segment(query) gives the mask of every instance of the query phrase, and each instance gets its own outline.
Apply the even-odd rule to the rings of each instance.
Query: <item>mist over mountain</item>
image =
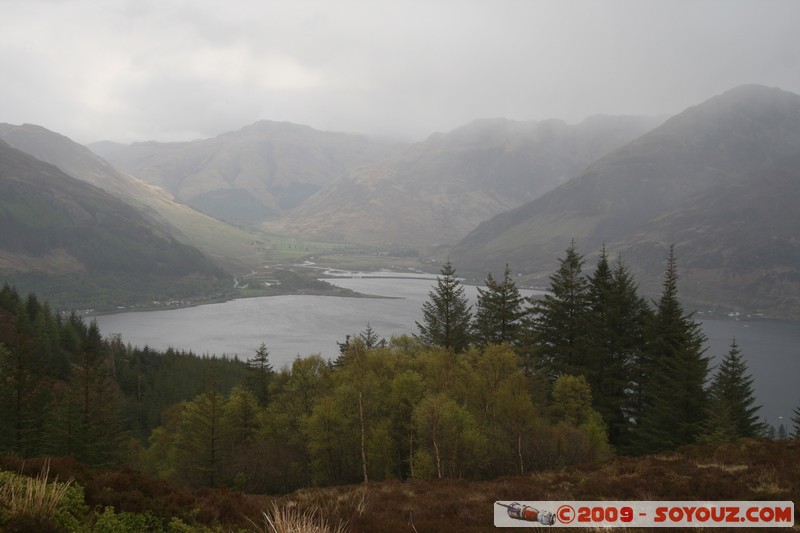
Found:
[[[102,190],[69,176],[54,166],[39,160],[0,141],[0,264],[0,271],[9,274],[31,271],[54,275],[79,272],[142,276],[217,278],[223,272],[196,249],[181,243],[147,219],[132,207]]]
[[[305,126],[282,122],[260,121],[247,127],[209,139],[175,143],[143,142],[125,146],[107,142],[96,143],[89,146],[117,167],[167,190],[183,203],[227,222],[254,226],[265,220],[280,216],[332,182],[348,169],[381,159],[396,149],[398,145],[351,134],[323,132]]]
[[[720,303],[743,309],[778,308],[791,314],[800,314],[797,298],[800,273],[800,243],[795,235],[799,226],[796,207],[800,198],[796,167],[800,146],[800,95],[760,86],[742,86],[710,99],[675,116],[661,126],[593,163],[580,175],[536,200],[482,223],[452,250],[453,259],[477,272],[498,271],[507,261],[515,271],[540,280],[555,267],[555,260],[574,238],[580,251],[594,255],[605,242],[613,258],[619,251],[650,290],[656,289],[668,245],[676,243],[683,285],[696,303]]]
[[[572,177],[594,160],[656,126],[661,121],[652,118],[595,116],[574,126],[559,120],[521,122],[504,119],[478,120],[445,134],[436,133],[423,142],[412,145],[385,160],[353,170],[311,197],[285,216],[264,226],[273,231],[288,233],[306,238],[375,244],[435,245],[454,241],[464,236],[481,221],[537,197]]]
[[[117,169],[83,145],[76,143],[65,136],[40,126],[28,124],[19,125],[0,124],[0,138],[11,146],[47,163],[54,165],[67,174],[104,190],[140,211],[150,222],[180,241],[198,248],[224,268],[240,268],[244,265],[250,267],[248,243],[253,237],[240,229],[231,226],[176,201],[170,193],[159,187]]]
[[[40,126],[0,125],[0,139],[86,182],[102,188],[139,210],[157,234],[197,247],[221,266],[255,265],[249,245],[252,235],[179,203],[178,198],[222,219],[300,238],[366,244],[420,247],[459,242],[449,253],[461,272],[481,276],[490,271],[499,273],[507,262],[527,282],[542,284],[571,240],[591,259],[605,243],[612,258],[621,253],[647,292],[657,293],[667,247],[676,243],[683,287],[695,304],[752,310],[764,309],[799,317],[797,213],[800,146],[800,96],[778,89],[752,85],[738,87],[698,104],[664,122],[653,118],[596,116],[574,125],[557,120],[523,122],[504,119],[482,119],[411,145],[399,145],[348,134],[320,132],[306,126],[265,121],[210,139],[181,143],[96,143],[92,151]],[[88,264],[62,249],[36,245],[34,239],[29,246],[41,246],[29,257],[4,255],[5,265],[44,271],[86,270]],[[126,170],[118,170],[98,153]],[[59,258],[41,251],[52,248]]]

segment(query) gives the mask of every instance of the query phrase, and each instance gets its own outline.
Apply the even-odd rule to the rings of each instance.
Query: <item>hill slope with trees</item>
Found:
[[[276,370],[270,365],[268,347],[263,343],[246,362],[127,346],[119,336],[104,338],[94,322],[87,324],[79,316],[54,313],[33,295],[24,298],[7,285],[0,292],[0,451],[6,464],[43,455],[61,456],[62,473],[75,467],[90,488],[85,495],[62,486],[70,508],[44,518],[92,525],[121,522],[157,530],[182,524],[203,531],[207,524],[235,523],[266,510],[275,519],[292,505],[367,528],[378,515],[394,524],[397,514],[380,514],[373,501],[404,492],[406,521],[432,525],[441,514],[407,493],[451,486],[491,491],[483,517],[509,486],[524,487],[526,483],[560,483],[541,492],[547,500],[591,495],[645,500],[657,480],[659,497],[683,499],[711,494],[724,499],[756,495],[780,497],[795,485],[766,465],[782,460],[794,447],[752,440],[767,433],[758,419],[751,379],[734,342],[712,380],[699,326],[677,300],[677,264],[674,252],[667,255],[661,297],[651,306],[646,304],[624,262],[612,266],[603,250],[592,272],[584,273],[584,258],[572,244],[559,261],[543,298],[522,300],[509,272],[479,292],[475,315],[465,305],[460,278],[448,261],[425,306],[419,336],[394,337],[386,343],[370,328],[340,344],[340,356],[333,362],[312,354]],[[5,497],[0,486],[0,526],[33,519]],[[716,481],[754,468],[751,486],[727,483],[722,491]],[[606,480],[638,464],[648,478]],[[680,471],[666,473],[661,461],[680,461]],[[0,484],[29,482],[0,472]],[[289,494],[281,499],[242,495],[234,490],[252,494]],[[146,473],[107,471],[125,464]],[[616,453],[655,457],[610,459]],[[697,452],[701,443],[711,443],[713,452]],[[181,486],[173,489],[147,475]],[[106,506],[89,511],[83,502]],[[340,503],[325,509],[330,497]],[[203,502],[203,513],[191,511]]]

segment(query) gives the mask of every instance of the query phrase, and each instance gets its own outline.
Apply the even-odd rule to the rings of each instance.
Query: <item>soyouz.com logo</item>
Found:
[[[794,503],[789,501],[575,501],[496,501],[494,508],[494,526],[499,527],[604,527],[762,527],[792,527],[794,523]]]

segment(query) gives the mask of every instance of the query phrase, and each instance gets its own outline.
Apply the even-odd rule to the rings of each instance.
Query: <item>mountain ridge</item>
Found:
[[[333,132],[321,132],[304,125],[263,120],[234,131],[224,133],[212,138],[185,142],[161,143],[150,141],[127,145],[91,144],[114,165],[167,190],[182,202],[219,219],[238,224],[256,226],[265,220],[279,216],[331,182],[346,169],[380,158],[394,150],[394,144],[375,141],[365,136]]]
[[[194,248],[181,244],[164,231],[154,226],[136,210],[103,190],[68,175],[53,165],[41,161],[0,141],[0,184],[3,190],[0,199],[3,220],[0,245],[5,253],[17,253],[32,257],[40,257],[52,254],[69,263],[64,272],[79,271],[95,271],[125,273],[159,273],[182,276],[219,276],[223,273]],[[13,266],[8,260],[0,268],[9,271]],[[55,263],[50,269],[59,274]]]
[[[470,266],[473,271],[498,271],[506,261],[518,272],[542,281],[553,267],[553,258],[559,256],[573,238],[580,251],[594,255],[605,242],[611,254],[622,253],[624,258],[643,278],[643,284],[654,293],[668,244],[675,242],[679,259],[691,264],[699,251],[700,233],[695,233],[691,239],[677,230],[675,214],[669,232],[662,226],[661,233],[637,237],[638,247],[631,246],[627,239],[659,217],[678,211],[689,202],[701,202],[692,211],[714,208],[715,222],[705,229],[720,239],[736,238],[726,234],[727,222],[720,205],[711,201],[715,193],[737,198],[737,190],[753,189],[753,176],[771,175],[776,167],[800,153],[800,96],[777,89],[758,86],[745,86],[735,88],[690,108],[668,120],[661,126],[600,159],[575,178],[535,200],[484,222],[452,249],[453,260]],[[696,301],[707,303],[723,292],[714,282],[704,286],[700,278],[694,279],[691,271],[683,276]],[[754,280],[747,289],[754,297],[742,298],[724,297],[728,304],[740,308],[744,305],[760,308],[764,301],[763,291]],[[654,261],[652,249],[648,259],[636,256],[644,239],[661,251],[661,262]],[[784,313],[800,314],[794,304],[780,305]],[[782,189],[798,200],[795,190],[787,186]],[[800,270],[800,263],[792,263],[792,271]],[[793,220],[789,213],[784,213],[783,221]],[[757,216],[765,217],[762,209]]]
[[[238,228],[230,226],[175,201],[174,197],[162,188],[119,170],[91,150],[61,134],[37,125],[27,124],[20,125],[0,124],[0,139],[4,140],[11,146],[47,163],[54,165],[70,176],[105,190],[140,211],[154,223],[182,242],[198,248],[224,268],[233,270],[248,269],[253,265],[248,244],[254,237]]]
[[[288,233],[307,238],[349,241],[370,244],[390,243],[417,246],[435,245],[453,241],[465,235],[481,221],[539,195],[566,180],[600,155],[628,141],[654,126],[657,120],[646,117],[618,117],[596,116],[576,125],[569,125],[560,120],[534,121],[514,121],[506,119],[480,119],[445,133],[436,133],[383,161],[353,170],[313,196],[289,214],[264,226],[271,231]]]

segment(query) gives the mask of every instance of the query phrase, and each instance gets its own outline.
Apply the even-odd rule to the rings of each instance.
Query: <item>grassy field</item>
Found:
[[[344,486],[302,489],[291,494],[280,496],[246,494],[223,488],[190,490],[145,476],[133,470],[93,471],[71,459],[27,460],[11,457],[0,458],[1,470],[20,473],[35,480],[45,468],[61,480],[72,479],[85,497],[80,516],[69,518],[81,521],[81,531],[105,531],[97,523],[146,524],[155,531],[327,531],[368,532],[449,531],[472,532],[493,531],[494,501],[611,500],[725,500],[798,501],[800,491],[800,440],[773,441],[744,439],[734,443],[686,447],[673,452],[637,458],[619,457],[600,462],[553,469],[488,481],[442,480],[399,480]],[[8,527],[9,515],[25,523],[0,486],[0,527]],[[41,529],[49,524],[41,516],[35,524]],[[303,524],[314,529],[290,529],[291,525]],[[800,509],[796,509],[795,524],[799,522]],[[122,528],[113,531],[134,531]]]

